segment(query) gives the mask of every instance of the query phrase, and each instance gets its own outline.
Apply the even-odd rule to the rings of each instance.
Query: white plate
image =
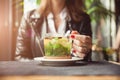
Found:
[[[41,61],[43,65],[52,66],[63,66],[74,65],[76,62],[77,61],[84,59],[82,58],[72,57],[72,59],[46,59],[43,57],[38,57],[34,58],[34,60]]]

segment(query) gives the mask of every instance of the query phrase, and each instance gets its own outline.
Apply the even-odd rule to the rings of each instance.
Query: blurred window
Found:
[[[24,0],[24,13],[25,13],[36,8],[37,8],[37,0]]]

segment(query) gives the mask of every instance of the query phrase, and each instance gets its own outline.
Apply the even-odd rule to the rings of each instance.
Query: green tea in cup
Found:
[[[48,35],[44,38],[44,48],[45,56],[44,57],[48,59],[70,59],[71,58],[71,54],[70,51],[71,53],[72,41],[67,37],[66,37],[59,35],[53,35],[51,36],[50,34]]]

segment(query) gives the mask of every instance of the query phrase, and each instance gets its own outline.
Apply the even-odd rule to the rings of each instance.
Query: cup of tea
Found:
[[[60,34],[57,34],[47,33],[44,38],[44,51],[45,55],[44,53],[44,58],[49,59],[71,59],[71,52],[72,44],[72,40],[69,39],[69,37],[66,37]]]

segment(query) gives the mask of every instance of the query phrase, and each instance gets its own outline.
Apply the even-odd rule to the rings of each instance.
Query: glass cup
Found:
[[[45,53],[44,58],[49,59],[70,59],[71,58],[71,54],[70,51],[71,53],[72,44],[72,40],[69,39],[69,37],[64,37],[64,36],[60,34],[56,34],[48,33],[45,35],[44,42],[44,51]]]

